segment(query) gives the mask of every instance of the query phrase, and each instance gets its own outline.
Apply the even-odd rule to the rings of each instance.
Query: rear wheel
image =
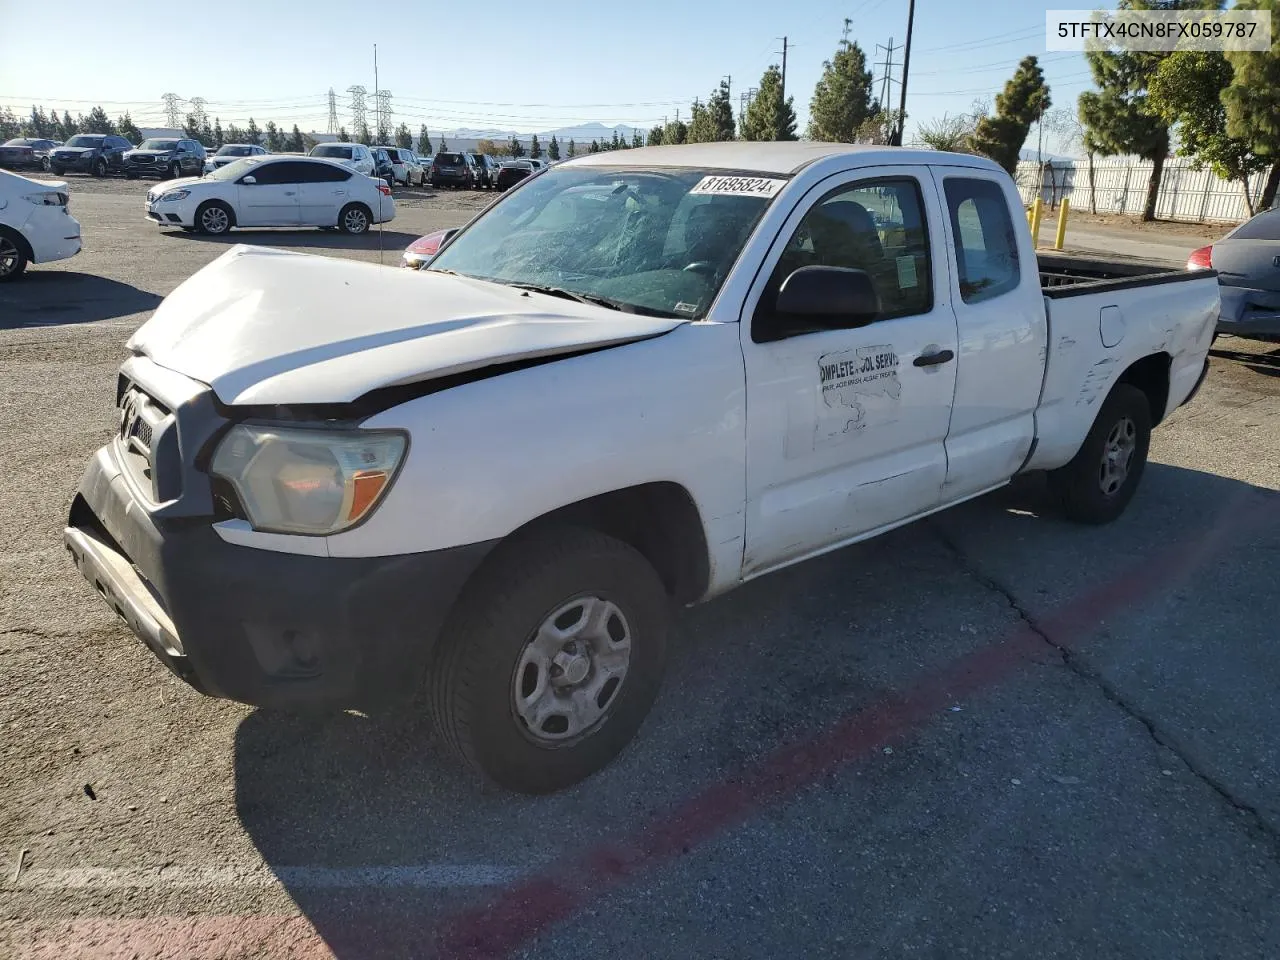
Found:
[[[500,547],[468,586],[442,635],[430,681],[432,714],[445,740],[466,762],[504,787],[524,793],[546,793],[572,785],[606,766],[634,737],[656,697],[665,664],[669,599],[654,568],[630,545],[591,530],[557,527],[524,536]]]
[[[1111,522],[1121,515],[1134,495],[1145,468],[1151,433],[1151,412],[1147,395],[1131,384],[1122,383],[1114,387],[1104,403],[1080,450],[1072,461],[1049,474],[1050,484],[1059,497],[1066,515],[1077,522],[1099,524]]]
[[[64,168],[57,166],[51,166],[51,172],[56,176],[62,176],[64,173]]]
[[[13,280],[20,276],[25,270],[28,263],[28,259],[23,244],[6,232],[0,232],[0,282],[5,282]]]
[[[51,168],[51,162],[47,156],[41,159],[41,170],[48,172]]]
[[[207,201],[198,208],[195,217],[195,227],[202,233],[210,235],[221,235],[227,233],[233,224],[233,214],[229,207],[219,201]]]
[[[344,207],[339,214],[338,228],[349,235],[359,235],[367,232],[372,221],[372,215],[368,207],[360,203],[351,203]]]
[[[108,171],[107,164],[104,158],[99,158],[94,163],[92,169],[93,175],[100,178],[105,177]]]

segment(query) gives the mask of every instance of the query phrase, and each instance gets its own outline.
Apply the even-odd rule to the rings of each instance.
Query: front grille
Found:
[[[136,385],[129,385],[121,394],[118,402],[119,420],[117,440],[124,464],[141,487],[152,492],[154,498],[160,487],[160,480],[156,475],[154,449],[156,434],[170,415],[170,411]]]

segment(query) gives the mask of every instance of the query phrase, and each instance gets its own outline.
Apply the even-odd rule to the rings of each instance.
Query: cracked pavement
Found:
[[[85,460],[110,431],[112,386],[126,336],[170,289],[222,248],[184,235],[160,235],[140,217],[139,186],[72,179],[73,212],[85,223],[86,254],[0,290],[0,396],[9,415],[0,436],[6,485],[0,537],[0,957],[404,957],[408,956],[923,957],[1271,958],[1280,955],[1280,710],[1274,602],[1280,543],[1280,352],[1270,345],[1220,339],[1203,393],[1156,432],[1144,485],[1126,515],[1106,528],[1075,527],[1059,519],[1036,477],[881,538],[767,577],[677,618],[666,685],[637,742],[599,777],[555,797],[517,798],[480,784],[449,760],[421,715],[292,717],[204,699],[171,678],[76,576],[59,543],[63,515]],[[461,194],[403,201],[395,232],[409,237],[464,220],[487,198]],[[253,240],[376,260],[377,245],[346,246],[305,233],[258,233]]]

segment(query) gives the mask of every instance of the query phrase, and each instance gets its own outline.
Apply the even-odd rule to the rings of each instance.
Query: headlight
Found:
[[[333,430],[242,425],[235,425],[217,447],[210,472],[231,482],[255,530],[316,535],[332,534],[357,524],[372,511],[392,482],[408,445],[404,433],[356,429]]]
[[[66,206],[68,202],[68,195],[58,192],[45,192],[26,196],[27,201],[37,205]]]
[[[159,198],[161,202],[167,202],[176,201],[184,199],[190,195],[190,190],[178,190],[165,193]]]

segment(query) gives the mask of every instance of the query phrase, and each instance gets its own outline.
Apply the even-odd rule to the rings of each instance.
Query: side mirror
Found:
[[[252,175],[247,175],[241,179],[240,183],[246,185],[253,185],[257,183],[256,178]]]
[[[775,311],[781,315],[810,323],[818,329],[843,329],[867,325],[880,314],[880,300],[870,276],[862,270],[830,266],[806,266],[796,270],[784,280],[777,295]]]

